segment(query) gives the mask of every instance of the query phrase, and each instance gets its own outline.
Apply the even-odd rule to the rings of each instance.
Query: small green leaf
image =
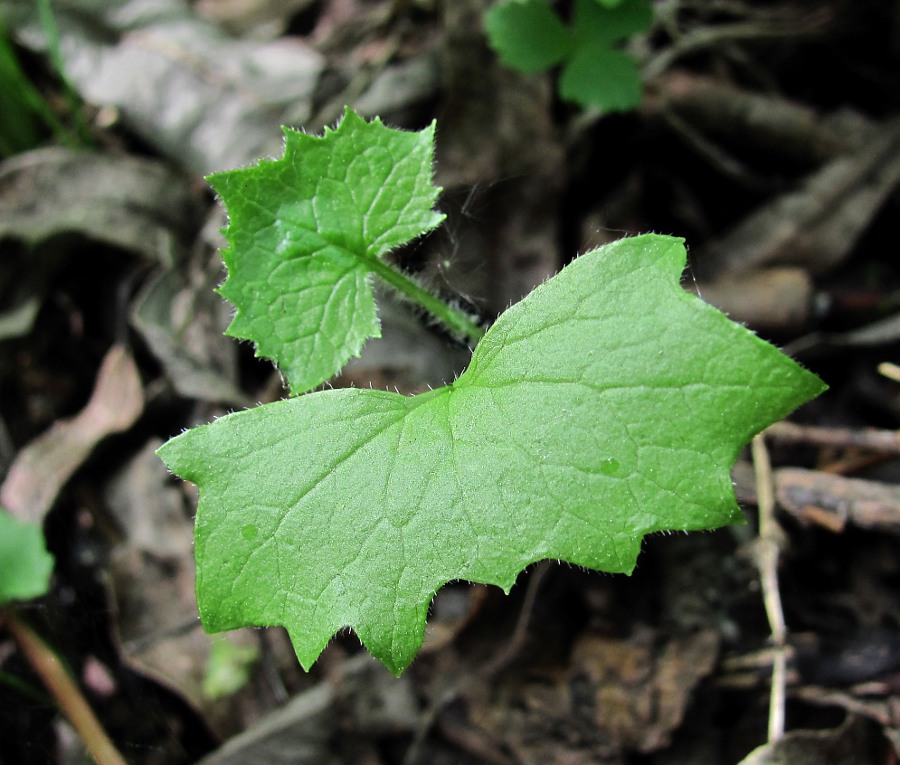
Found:
[[[560,94],[564,99],[586,106],[596,106],[608,111],[626,111],[639,105],[642,94],[642,81],[636,61],[628,54],[613,47],[616,43],[647,28],[652,20],[652,9],[646,0],[624,0],[613,7],[605,7],[594,0],[577,0],[573,23],[576,41],[575,47],[562,72],[559,85]]]
[[[348,109],[338,127],[319,138],[285,127],[285,150],[282,159],[264,161],[255,167],[213,174],[207,178],[224,202],[229,215],[228,247],[223,253],[229,276],[218,292],[238,309],[226,334],[254,341],[258,354],[276,361],[295,395],[316,386],[333,376],[371,338],[381,335],[370,279],[373,273],[391,281],[404,278],[382,261],[385,253],[435,228],[444,217],[431,209],[440,190],[431,184],[434,124],[417,134],[387,128],[377,119],[368,123]]]
[[[608,47],[646,30],[652,22],[653,16],[652,8],[648,0],[624,0],[612,6],[600,4],[595,0],[576,0],[573,23],[579,47]]]
[[[485,17],[485,29],[491,45],[498,53],[502,63],[525,72],[534,72],[543,70],[561,62],[571,52],[573,39],[560,19],[544,0],[526,0],[519,2],[503,2],[490,7]]]
[[[39,525],[22,522],[0,507],[0,605],[15,600],[26,600],[44,595],[48,590],[54,563],[52,556],[47,552],[42,529]]]
[[[630,56],[614,47],[624,40],[647,29],[653,20],[652,8],[648,0],[576,0],[570,30],[565,26],[556,14],[544,0],[507,0],[491,7],[485,18],[485,26],[490,43],[505,64],[525,72],[538,71],[556,64],[563,64],[559,87],[561,97],[584,106],[597,106],[609,111],[625,111],[640,104],[642,84],[637,64]]]
[[[642,80],[634,59],[624,52],[606,48],[593,49],[581,46],[566,65],[560,77],[559,90],[562,98],[585,106],[595,106],[610,111],[626,111],[640,105],[642,93]]]
[[[230,695],[240,690],[249,681],[252,667],[259,659],[259,650],[252,646],[239,645],[221,636],[213,639],[202,680],[202,691],[205,698],[215,699]]]
[[[202,622],[212,632],[248,625],[285,625],[301,663],[308,668],[335,632],[349,625],[375,656],[397,674],[411,662],[422,641],[427,610],[434,593],[448,581],[462,579],[510,588],[523,568],[546,557],[611,572],[631,572],[645,534],[661,530],[707,529],[742,520],[728,472],[740,449],[754,434],[825,389],[818,378],[678,285],[687,255],[680,240],[651,235],[621,240],[579,258],[502,315],[477,346],[468,369],[454,384],[412,398],[375,390],[344,389],[319,392],[229,415],[171,440],[158,451],[169,468],[201,489],[196,528],[197,588]]]

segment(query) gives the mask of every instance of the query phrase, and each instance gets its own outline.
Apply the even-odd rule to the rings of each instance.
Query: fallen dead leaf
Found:
[[[23,449],[14,461],[0,490],[0,503],[20,519],[34,523],[41,523],[63,487],[89,456],[99,442],[109,435],[127,430],[137,419],[143,410],[144,400],[139,374],[131,355],[124,346],[115,344],[107,353],[101,365],[92,395],[87,405],[74,417],[57,422]]]
[[[525,682],[513,675],[499,684],[478,686],[467,698],[472,724],[499,750],[513,750],[519,763],[573,765],[621,762],[625,752],[651,753],[667,746],[674,731],[680,726],[698,683],[713,671],[717,660],[720,637],[715,629],[667,638],[651,628],[642,628],[626,639],[591,633],[584,634],[574,646],[568,668],[531,677]]]
[[[20,154],[3,162],[0,168],[0,239],[18,240],[33,248],[52,239],[76,233],[91,241],[136,255],[151,263],[169,264],[175,252],[189,244],[195,235],[201,206],[187,176],[159,160],[129,156],[110,156],[97,152],[51,147]],[[35,264],[30,260],[27,265],[33,272]]]

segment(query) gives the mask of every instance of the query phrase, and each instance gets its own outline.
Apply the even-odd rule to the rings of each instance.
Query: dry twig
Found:
[[[775,479],[779,504],[789,513],[803,522],[813,522],[839,533],[848,522],[861,528],[896,534],[900,533],[900,487],[882,482],[849,478],[820,471],[805,470],[798,468],[784,468],[777,471]]]
[[[885,454],[900,455],[900,432],[888,430],[860,430],[800,425],[783,421],[770,426],[765,432],[766,437],[789,443],[804,443],[816,446],[844,448],[859,448]]]
[[[545,561],[536,567],[529,580],[517,621],[508,643],[487,662],[476,674],[464,674],[454,682],[432,701],[424,716],[416,735],[407,752],[404,761],[405,765],[414,765],[420,760],[426,736],[437,721],[440,714],[445,708],[462,695],[470,685],[495,677],[510,665],[517,657],[527,641],[529,624],[537,595],[543,581],[550,569],[549,563]]]
[[[784,734],[787,654],[786,641],[787,632],[779,590],[777,571],[780,545],[781,530],[775,518],[774,482],[768,452],[762,435],[756,435],[751,444],[756,479],[759,513],[759,535],[756,560],[759,569],[765,608],[770,626],[774,647],[768,737],[770,744],[780,740]]]
[[[125,761],[110,739],[88,704],[82,693],[65,668],[59,658],[35,632],[10,611],[4,611],[5,625],[27,659],[53,696],[98,765],[127,765]]]

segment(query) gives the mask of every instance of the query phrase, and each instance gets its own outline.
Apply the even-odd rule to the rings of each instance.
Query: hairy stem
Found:
[[[484,334],[484,330],[464,313],[452,307],[425,289],[405,275],[377,259],[373,258],[366,263],[367,267],[409,299],[421,307],[447,327],[451,332],[469,339],[472,343],[476,343]]]

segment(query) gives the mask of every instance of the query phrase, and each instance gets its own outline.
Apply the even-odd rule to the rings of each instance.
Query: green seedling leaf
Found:
[[[259,650],[253,646],[239,645],[224,638],[220,637],[213,640],[202,680],[202,689],[204,697],[208,699],[218,699],[232,694],[240,690],[250,679],[252,667],[259,659]]]
[[[428,604],[439,587],[454,579],[493,584],[509,591],[523,567],[546,558],[611,572],[631,572],[644,535],[661,530],[709,529],[740,520],[729,472],[739,450],[754,434],[823,390],[821,380],[678,285],[687,255],[680,239],[649,235],[620,241],[583,255],[502,315],[477,346],[468,369],[451,385],[411,398],[365,388],[322,391],[233,414],[175,437],[158,451],[169,468],[201,489],[196,529],[197,584],[201,621],[213,632],[249,625],[284,625],[301,662],[308,669],[335,632],[349,625],[375,657],[399,675],[421,646]]]
[[[560,76],[559,87],[560,96],[566,100],[588,106],[598,106],[608,111],[626,111],[640,104],[642,92],[642,80],[634,59],[625,52],[601,47],[596,49],[586,46],[580,47],[568,63]]]
[[[572,49],[573,39],[560,19],[544,0],[525,0],[525,2],[508,2],[493,5],[485,15],[485,30],[491,43],[505,65],[526,72],[540,71],[559,63],[567,57]]]
[[[642,92],[642,81],[636,61],[629,55],[614,46],[631,36],[647,29],[652,21],[652,9],[646,0],[624,0],[612,6],[592,0],[576,0],[573,24],[576,41],[573,52],[561,75],[559,86],[560,94],[564,99],[586,106],[596,106],[608,111],[624,111],[634,108],[640,103]]]
[[[637,64],[631,56],[615,47],[624,40],[647,29],[652,21],[652,8],[648,0],[576,0],[570,29],[566,27],[546,0],[508,0],[493,6],[485,15],[485,29],[491,44],[504,64],[525,72],[539,71],[562,63],[559,91],[562,98],[584,106],[600,107],[608,111],[624,111],[640,104],[642,82]]]
[[[39,525],[21,522],[4,509],[0,507],[0,605],[16,600],[26,600],[44,595],[48,590],[54,563],[52,556],[47,552],[42,529]]]
[[[369,339],[381,335],[370,279],[374,273],[394,285],[402,276],[383,261],[385,253],[435,228],[444,217],[431,209],[440,190],[431,183],[434,124],[417,134],[387,128],[377,119],[368,123],[348,109],[338,127],[317,138],[285,127],[285,156],[254,167],[213,174],[207,178],[224,202],[229,215],[228,247],[223,253],[229,276],[218,292],[238,309],[226,334],[254,341],[258,354],[276,361],[295,395],[330,379]]]
[[[592,0],[576,0],[575,12],[573,22],[576,36],[580,47],[593,47],[612,46],[646,30],[652,22],[653,17],[652,8],[648,0],[623,0],[612,6]]]

